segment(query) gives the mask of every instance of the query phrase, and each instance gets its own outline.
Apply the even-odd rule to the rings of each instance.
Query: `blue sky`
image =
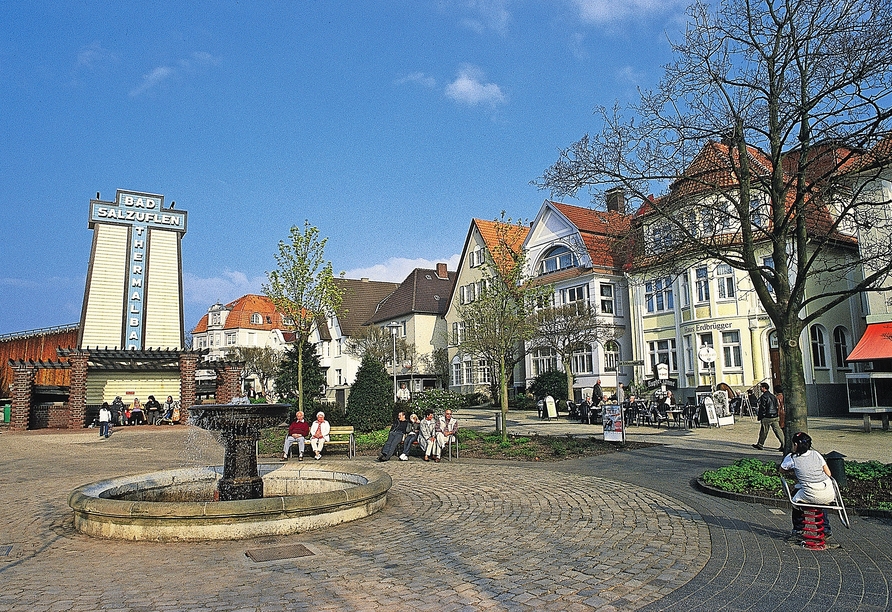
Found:
[[[592,113],[595,106],[634,102],[638,87],[654,87],[670,57],[667,36],[677,40],[684,25],[684,2],[669,0],[393,0],[337,2],[48,2],[11,0],[0,4],[0,159],[0,334],[79,321],[92,236],[87,224],[89,201],[97,193],[111,201],[117,188],[162,194],[189,214],[189,228],[182,245],[187,332],[214,301],[226,302],[259,289],[273,263],[278,241],[307,219],[329,238],[326,257],[350,278],[401,281],[411,269],[446,261],[455,267],[471,218],[495,219],[503,209],[513,218],[532,219],[548,194],[529,184],[557,159],[558,151],[596,127]]]

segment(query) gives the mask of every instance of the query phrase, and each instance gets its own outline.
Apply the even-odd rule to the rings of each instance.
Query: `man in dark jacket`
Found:
[[[389,460],[399,447],[407,430],[408,423],[405,412],[399,411],[396,419],[392,425],[387,440],[377,460],[381,462]]]
[[[777,450],[783,451],[784,447],[784,435],[779,423],[779,414],[777,398],[770,392],[768,383],[764,382],[760,384],[761,395],[758,400],[758,418],[761,424],[760,434],[757,443],[752,445],[756,449],[762,450],[769,430],[773,431],[780,443],[780,448]]]

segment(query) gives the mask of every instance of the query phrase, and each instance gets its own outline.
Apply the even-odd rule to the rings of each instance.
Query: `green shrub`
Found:
[[[455,412],[463,406],[463,396],[459,394],[443,389],[433,389],[415,394],[410,404],[413,411],[421,417],[427,409],[431,409],[437,414],[442,414],[445,410],[449,409]]]
[[[846,477],[852,480],[867,481],[879,480],[892,475],[892,464],[883,464],[874,460],[865,462],[849,461],[844,462]]]
[[[392,380],[381,363],[368,355],[364,356],[354,382],[351,388],[347,408],[347,422],[360,432],[369,432],[384,428],[390,425],[394,408]]]
[[[529,386],[528,390],[536,399],[542,399],[550,394],[556,400],[568,400],[567,381],[567,376],[565,372],[553,370],[538,375]]]
[[[509,400],[509,408],[516,410],[535,410],[537,406],[537,400],[532,395],[520,394]]]
[[[707,484],[726,491],[741,493],[756,491],[772,492],[781,496],[782,486],[776,464],[755,459],[747,458],[736,461],[731,465],[704,472],[702,478]]]
[[[479,392],[473,392],[461,396],[462,407],[473,407],[491,404],[491,398],[486,394]]]

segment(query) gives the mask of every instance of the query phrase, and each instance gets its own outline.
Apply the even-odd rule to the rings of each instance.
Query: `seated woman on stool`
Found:
[[[812,503],[823,505],[832,504],[835,500],[835,491],[831,478],[831,474],[826,462],[821,454],[811,449],[812,440],[810,436],[803,432],[798,432],[793,437],[793,451],[785,457],[780,466],[781,471],[787,474],[794,473],[797,480],[796,491],[792,498],[793,502]],[[803,511],[795,506],[792,510],[793,534],[800,535],[804,526]],[[831,532],[828,520],[828,514],[822,509],[825,535],[829,536]]]

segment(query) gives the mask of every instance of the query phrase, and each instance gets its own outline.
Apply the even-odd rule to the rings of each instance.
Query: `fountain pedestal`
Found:
[[[220,501],[258,499],[263,497],[263,481],[259,475],[257,467],[256,444],[259,439],[261,429],[277,425],[286,419],[291,408],[290,404],[215,404],[190,406],[190,421],[199,427],[213,431],[220,431],[225,445],[224,472],[217,488]]]
[[[223,436],[226,448],[223,470],[223,475],[218,484],[219,501],[225,501],[251,499],[263,498],[263,479],[259,476],[256,455],[256,445],[259,438],[259,432],[255,433],[241,434],[224,432]]]

